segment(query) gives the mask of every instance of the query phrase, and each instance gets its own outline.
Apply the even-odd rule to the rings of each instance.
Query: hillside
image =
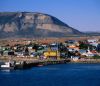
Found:
[[[41,13],[29,12],[1,12],[0,15],[0,38],[4,38],[17,37],[64,37],[68,35],[77,35],[81,34],[81,32],[69,26],[58,19],[57,18],[50,15]]]

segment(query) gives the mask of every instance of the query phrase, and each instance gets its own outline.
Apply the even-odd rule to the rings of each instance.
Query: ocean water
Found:
[[[76,63],[78,64],[73,63],[69,63],[67,64],[51,65],[39,67],[34,67],[30,69],[24,70],[11,70],[13,71],[5,70],[0,70],[0,86],[100,86],[100,64],[88,64]]]

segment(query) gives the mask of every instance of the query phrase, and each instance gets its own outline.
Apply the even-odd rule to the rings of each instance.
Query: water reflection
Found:
[[[0,70],[3,72],[8,72],[8,73],[12,70],[8,69]]]

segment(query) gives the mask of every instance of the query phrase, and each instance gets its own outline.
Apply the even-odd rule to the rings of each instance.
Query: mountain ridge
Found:
[[[13,36],[14,37],[64,37],[68,35],[68,34],[71,35],[76,34],[74,35],[78,34],[82,34],[83,33],[73,28],[61,21],[55,17],[44,13],[34,12],[0,12],[0,38],[6,38],[10,37],[9,38]]]

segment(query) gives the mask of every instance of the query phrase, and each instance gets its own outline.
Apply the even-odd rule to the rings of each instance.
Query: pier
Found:
[[[46,59],[40,60],[42,59],[35,59],[34,57],[34,59],[30,57],[23,58],[19,58],[13,57],[15,58],[10,57],[8,58],[0,58],[0,63],[2,63],[3,65],[3,63],[11,61],[12,65],[14,63],[13,67],[15,67],[10,69],[12,69],[19,70],[24,69],[28,69],[34,67],[39,67],[49,65],[61,64],[72,63],[100,63],[100,59],[79,59],[76,61],[73,60],[69,58],[65,59]],[[11,68],[7,68],[9,69]]]
[[[10,56],[9,60],[7,57],[7,59],[3,59],[2,57],[1,62],[3,62],[3,63],[11,61],[13,64],[15,61],[14,67],[15,71],[17,69],[26,69],[34,67],[37,67],[49,65],[59,64],[63,64],[67,63],[71,61],[70,59],[53,59],[55,60],[51,59],[46,59],[42,60],[30,58],[13,58],[13,60]]]
[[[49,65],[60,64],[64,64],[70,62],[70,60],[68,59],[64,60],[49,60],[37,61],[29,62],[23,61],[21,64],[15,65],[15,69],[26,69],[34,67],[37,67]]]

